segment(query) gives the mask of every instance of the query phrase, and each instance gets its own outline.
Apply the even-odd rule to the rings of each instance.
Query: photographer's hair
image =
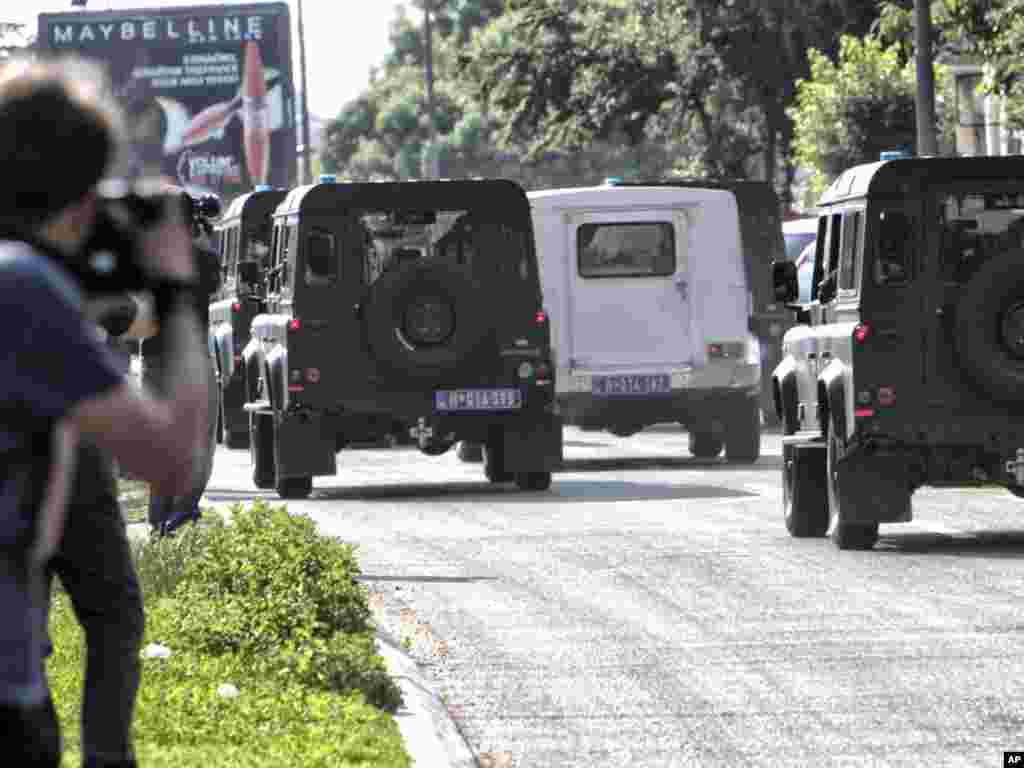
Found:
[[[36,229],[51,216],[84,197],[100,180],[111,164],[123,133],[123,121],[104,68],[96,62],[72,55],[29,61],[14,61],[0,67],[0,166],[3,170],[4,183],[0,188],[0,226],[17,221],[20,228]]]

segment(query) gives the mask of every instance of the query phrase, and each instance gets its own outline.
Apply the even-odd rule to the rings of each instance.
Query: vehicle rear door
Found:
[[[610,370],[688,365],[695,356],[691,328],[692,281],[688,261],[690,238],[699,209],[694,207],[665,210],[639,210],[577,213],[569,216],[567,255],[571,262],[566,270],[569,324],[570,366],[575,369]]]

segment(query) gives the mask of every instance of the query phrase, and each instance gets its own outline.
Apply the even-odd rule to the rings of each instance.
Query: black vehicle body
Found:
[[[267,311],[253,319],[251,339],[243,354],[249,382],[260,382],[248,395],[255,484],[275,488],[284,497],[301,497],[310,493],[312,477],[336,473],[335,453],[344,447],[410,434],[424,453],[440,455],[461,439],[483,443],[490,454],[486,472],[491,480],[515,480],[522,488],[545,489],[562,456],[561,425],[555,404],[549,328],[544,314],[527,199],[519,185],[503,180],[320,183],[292,190],[274,212],[271,266],[267,277]]]
[[[771,278],[771,263],[785,259],[785,248],[780,201],[772,185],[764,181],[712,178],[674,178],[652,181],[615,181],[615,186],[669,186],[727,190],[733,193],[737,201],[747,281],[752,293],[753,303],[749,329],[759,341],[762,354],[762,385],[761,404],[766,423],[776,423],[776,413],[771,393],[771,372],[781,359],[781,340],[786,331],[794,325],[793,314],[775,299]]]
[[[217,380],[220,392],[220,439],[228,448],[244,448],[248,446],[249,418],[243,407],[246,401],[245,367],[241,365],[242,352],[249,340],[251,320],[265,309],[264,274],[269,265],[270,241],[273,211],[286,195],[286,190],[260,189],[235,198],[215,225],[221,257],[221,287],[209,306],[210,328],[210,343],[216,362]]]
[[[868,548],[877,541],[878,524],[911,520],[911,494],[919,486],[1003,485],[1019,496],[1024,490],[1024,246],[1017,231],[1024,228],[1024,156],[1003,157],[903,159],[854,167],[840,176],[821,199],[812,301],[792,306],[802,323],[785,334],[782,361],[772,373],[773,395],[784,429],[784,512],[789,533],[799,536],[831,535],[839,548]],[[775,264],[777,296],[787,302],[795,299],[795,265]]]

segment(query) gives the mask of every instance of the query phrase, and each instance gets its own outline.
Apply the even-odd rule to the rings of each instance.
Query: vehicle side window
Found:
[[[294,224],[289,224],[284,231],[284,243],[282,247],[282,259],[280,265],[281,273],[280,275],[282,291],[289,291],[291,286],[292,272],[292,268],[296,261],[298,247],[297,226]]]
[[[338,268],[334,235],[329,232],[321,230],[314,230],[307,236],[306,249],[306,259],[305,282],[309,285],[327,285],[336,282],[338,274]]]
[[[282,283],[282,272],[285,259],[285,253],[287,230],[282,225],[276,225],[273,233],[272,256],[272,264],[268,289],[272,292],[276,292],[280,290]]]
[[[914,231],[910,218],[902,211],[883,211],[879,213],[877,250],[875,255],[873,273],[874,281],[879,285],[904,285],[909,279],[911,259],[914,251],[913,246]]]
[[[811,294],[811,301],[819,299],[819,284],[826,272],[827,267],[826,263],[827,243],[828,216],[820,216],[818,222],[818,230],[815,242],[814,263],[813,270]]]
[[[847,211],[844,215],[842,233],[842,247],[840,263],[839,289],[844,290],[854,290],[857,286],[857,274],[859,267],[861,248],[861,237],[862,215],[860,211]]]
[[[835,298],[838,286],[840,258],[842,213],[835,213],[828,217],[828,228],[827,243],[818,291],[818,299],[822,302],[828,302]]]

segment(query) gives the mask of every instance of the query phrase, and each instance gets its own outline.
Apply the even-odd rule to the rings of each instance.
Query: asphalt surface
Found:
[[[336,477],[316,479],[313,498],[288,504],[291,510],[313,516],[323,532],[357,544],[371,601],[383,629],[405,644],[482,765],[548,768],[591,766],[1000,766],[1004,750],[1024,749],[1024,503],[999,489],[921,490],[914,497],[915,523],[881,526],[881,542],[870,552],[839,552],[827,541],[789,538],[781,518],[780,437],[766,433],[761,461],[751,467],[690,459],[685,434],[674,429],[645,432],[627,439],[569,429],[565,438],[567,465],[546,494],[487,485],[480,465],[461,464],[453,452],[435,459],[407,449],[342,451]],[[247,452],[220,450],[207,497],[214,504],[275,495],[252,487]]]

